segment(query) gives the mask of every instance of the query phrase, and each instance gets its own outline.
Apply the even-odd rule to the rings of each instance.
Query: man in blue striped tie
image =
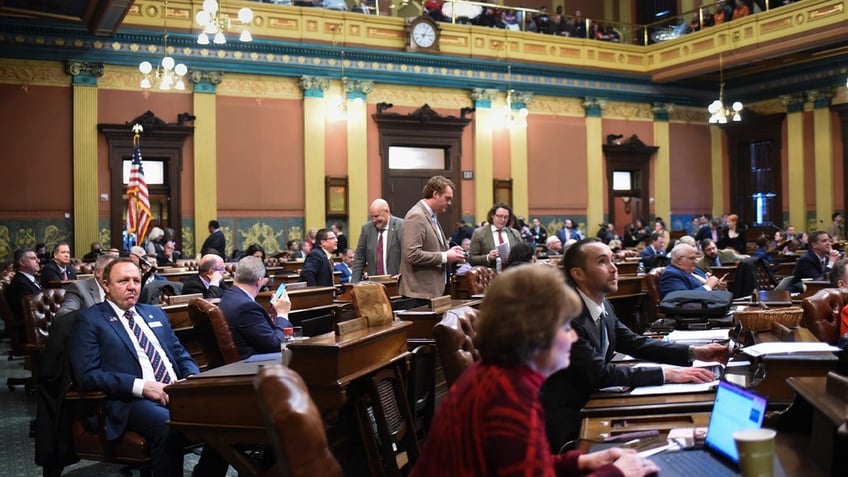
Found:
[[[128,258],[114,260],[104,269],[102,280],[107,300],[84,311],[77,316],[69,343],[68,352],[78,391],[103,391],[109,396],[105,407],[107,423],[107,440],[119,439],[127,429],[146,437],[151,449],[151,469],[154,476],[183,475],[182,462],[183,448],[186,442],[183,436],[170,432],[167,422],[169,418],[167,384],[200,372],[196,364],[174,334],[167,317],[159,308],[137,303],[141,288],[141,275],[138,266]],[[199,475],[221,474],[221,462],[218,457],[208,458],[209,452],[205,451],[198,466],[202,468],[213,461],[217,472],[209,468]]]

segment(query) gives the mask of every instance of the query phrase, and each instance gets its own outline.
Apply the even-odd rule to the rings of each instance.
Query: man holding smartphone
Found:
[[[285,290],[278,290],[272,303],[276,317],[271,317],[262,305],[256,302],[255,298],[268,281],[265,275],[265,267],[260,257],[248,256],[239,261],[235,272],[234,285],[225,291],[218,306],[224,314],[241,359],[245,359],[255,354],[279,352],[284,339],[283,329],[292,326],[287,317],[291,309],[291,302]]]

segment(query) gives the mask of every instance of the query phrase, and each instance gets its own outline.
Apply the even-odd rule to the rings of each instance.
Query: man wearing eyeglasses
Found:
[[[333,273],[332,254],[337,250],[337,239],[335,234],[332,230],[326,229],[321,229],[317,231],[315,240],[316,246],[308,255],[304,262],[300,277],[301,281],[307,282],[308,286],[319,286],[330,287],[334,286]]]
[[[500,256],[498,249],[500,245],[507,244],[507,251],[521,240],[518,231],[510,226],[512,219],[512,211],[506,203],[495,203],[488,213],[487,220],[490,225],[476,229],[472,235],[468,261],[472,265],[482,265],[495,269],[498,257],[502,259],[502,265],[506,268],[508,256]]]
[[[671,262],[660,275],[659,288],[660,296],[663,297],[670,292],[681,290],[691,290],[702,288],[707,290],[726,289],[725,276],[719,277],[708,273],[703,276],[695,271],[697,259],[695,247],[687,244],[677,244],[670,253]]]
[[[202,257],[199,264],[197,275],[190,276],[182,279],[183,287],[182,294],[189,294],[202,293],[204,299],[219,298],[223,296],[226,286],[223,276],[225,270],[223,258],[216,254],[207,254]]]

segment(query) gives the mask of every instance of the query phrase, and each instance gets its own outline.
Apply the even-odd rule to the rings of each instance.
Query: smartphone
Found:
[[[274,302],[282,296],[286,289],[286,285],[285,283],[281,283],[275,292],[271,299],[272,304]]]

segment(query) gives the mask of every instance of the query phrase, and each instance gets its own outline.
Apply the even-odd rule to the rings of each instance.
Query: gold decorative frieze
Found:
[[[70,83],[69,79],[65,72],[63,64],[59,62],[55,62],[27,60],[4,59],[0,64],[0,84],[6,84],[19,85],[25,90],[31,86],[68,86]]]
[[[252,75],[228,75],[227,80],[216,87],[216,95],[248,97],[259,99],[302,99],[302,90],[300,84],[300,78],[281,78]]]

